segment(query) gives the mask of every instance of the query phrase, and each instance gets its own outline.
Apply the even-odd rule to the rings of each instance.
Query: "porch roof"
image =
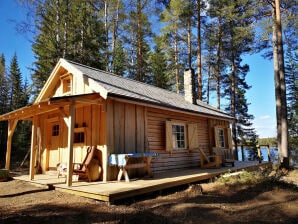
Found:
[[[78,103],[99,104],[101,103],[102,99],[96,92],[92,94],[77,95],[58,97],[53,97],[31,105],[26,106],[2,115],[0,115],[0,121],[9,120],[32,120],[33,116],[57,110],[57,113],[64,106],[68,105],[71,101]]]

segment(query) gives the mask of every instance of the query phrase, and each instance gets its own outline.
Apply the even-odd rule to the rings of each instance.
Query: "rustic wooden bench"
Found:
[[[144,168],[147,174],[151,177],[153,176],[150,165],[151,161],[153,157],[157,156],[157,154],[155,153],[130,153],[128,154],[111,154],[109,158],[109,165],[115,165],[119,167],[119,172],[117,178],[118,181],[120,181],[123,175],[124,177],[126,182],[130,181],[127,170],[129,169]]]

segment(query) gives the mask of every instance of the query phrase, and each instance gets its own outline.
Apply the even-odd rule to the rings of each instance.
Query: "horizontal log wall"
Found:
[[[200,161],[200,154],[198,150],[192,151],[185,150],[181,151],[176,150],[171,152],[165,152],[166,137],[165,122],[168,120],[176,120],[187,123],[194,123],[198,124],[198,140],[201,148],[208,154],[209,152],[209,136],[208,119],[206,118],[180,113],[158,109],[152,108],[147,108],[147,124],[148,122],[147,130],[147,134],[149,149],[151,152],[155,152],[159,153],[159,157],[152,160],[151,167],[153,172],[160,172],[174,169],[178,169],[190,167],[199,167]]]
[[[200,153],[197,151],[189,152],[183,151],[185,152],[177,153],[171,153],[173,154],[167,153],[159,153],[159,156],[153,159],[151,163],[151,168],[154,173],[162,172],[170,170],[193,167],[200,167]]]

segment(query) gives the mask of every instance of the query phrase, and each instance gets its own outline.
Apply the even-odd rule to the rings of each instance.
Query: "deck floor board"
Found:
[[[241,162],[235,161],[235,167],[223,167],[216,169],[204,169],[196,168],[176,170],[158,173],[154,174],[154,178],[145,177],[141,179],[133,179],[129,182],[122,181],[120,182],[115,181],[103,182],[96,182],[74,181],[72,187],[68,187],[65,182],[65,177],[57,178],[55,172],[47,174],[37,174],[34,176],[34,180],[29,180],[29,175],[17,175],[13,178],[24,181],[28,181],[36,185],[47,185],[52,188],[62,191],[81,196],[113,203],[118,200],[127,198],[143,194],[157,191],[169,188],[197,182],[210,179],[228,172],[235,172],[241,170],[250,170],[257,169],[262,166],[263,167],[270,166],[270,163],[264,163],[260,164],[256,162]]]

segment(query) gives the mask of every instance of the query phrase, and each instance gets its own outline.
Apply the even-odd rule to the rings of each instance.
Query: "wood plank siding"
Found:
[[[63,117],[63,113],[55,112],[42,115],[39,116],[40,124],[40,130],[43,130],[40,146],[37,155],[36,162],[40,167],[40,172],[44,173],[48,170],[55,169],[58,163],[67,163],[67,141],[68,129]],[[75,110],[75,133],[78,132],[83,133],[84,137],[81,138],[81,142],[74,143],[74,156],[73,154],[74,162],[79,163],[85,158],[87,146],[94,145],[104,145],[106,141],[106,127],[104,105],[85,105],[87,106],[78,105]],[[53,125],[58,125],[56,136],[53,136]],[[98,154],[100,158],[102,155]]]

